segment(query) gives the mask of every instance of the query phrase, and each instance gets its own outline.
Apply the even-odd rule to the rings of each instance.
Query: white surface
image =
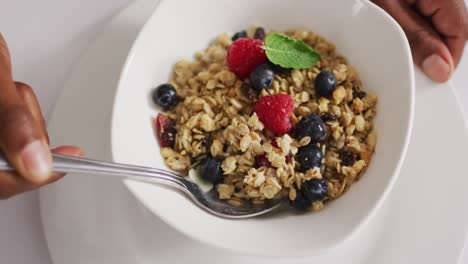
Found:
[[[36,91],[46,117],[48,117],[59,93],[75,61],[113,14],[132,1],[128,0],[42,0],[38,1],[24,0],[15,0],[11,1],[0,1],[0,30],[9,44],[14,66],[14,77],[31,85]],[[39,215],[37,192],[31,192],[5,201],[0,201],[0,263],[23,264],[51,264],[44,238]]]
[[[379,213],[361,235],[330,255],[304,259],[286,260],[290,264],[309,263],[343,263],[343,258],[348,263],[378,264],[383,263],[457,263],[463,242],[468,221],[466,177],[456,177],[457,172],[466,170],[468,165],[464,160],[468,143],[465,127],[454,96],[448,85],[434,85],[418,74],[417,104],[414,138],[408,151],[408,160],[386,206],[388,210]],[[284,263],[286,259],[253,258],[232,254],[199,244],[185,238],[152,215],[135,201],[123,187],[120,180],[115,180],[75,175],[41,191],[41,202],[46,234],[55,264],[94,263],[218,263],[275,264]],[[58,104],[51,123],[51,133],[60,143],[72,139],[86,147],[90,156],[106,159],[110,158],[110,143],[108,139],[110,107],[119,72],[119,66],[123,61],[137,21],[145,14],[149,14],[147,5],[137,5],[118,18],[91,47],[75,70]],[[92,87],[97,85],[104,87],[92,99],[87,96],[89,92],[77,87]],[[438,112],[445,117],[434,127],[432,110],[434,105],[440,105]],[[441,175],[450,175],[449,188],[441,188]],[[92,107],[77,110],[76,106],[86,100]],[[103,74],[98,70],[110,61],[112,66]],[[119,45],[112,50],[105,49],[117,38]],[[433,140],[439,138],[444,138],[448,130],[454,139]],[[78,118],[88,125],[84,128],[75,122]]]
[[[26,0],[0,1],[0,31],[6,36],[13,54],[13,61],[15,65],[15,75],[18,80],[25,80],[35,87],[46,114],[50,113],[54,102],[72,65],[76,58],[88,44],[90,39],[102,28],[109,16],[130,0],[102,0],[98,1],[88,0],[75,1],[51,0],[32,1]],[[50,264],[43,238],[37,207],[36,193],[29,193],[0,203],[0,255],[4,263],[20,264],[25,263]],[[453,81],[458,89],[464,109],[468,109],[468,75],[466,75],[468,65],[466,55]],[[157,235],[163,239],[168,235],[163,232]],[[141,25],[142,20],[135,20],[136,24]],[[468,263],[468,255],[466,257],[464,263]],[[74,10],[86,10],[78,12]]]
[[[227,1],[223,3],[223,9],[230,10],[229,15],[216,12],[219,7],[214,3],[218,0],[199,0],[193,3],[182,0],[173,0],[162,2],[145,26],[131,50],[119,84],[112,120],[112,154],[116,162],[161,168],[165,167],[154,133],[149,117],[151,112],[155,118],[157,111],[148,99],[152,89],[159,84],[167,82],[172,70],[169,66],[182,59],[191,58],[197,51],[205,49],[211,39],[226,31],[232,32],[249,24],[263,25],[266,29],[283,30],[300,26],[313,29],[336,44],[339,51],[347,56],[360,73],[365,87],[385,99],[379,100],[375,127],[379,135],[376,153],[362,180],[355,184],[344,197],[329,204],[326,210],[313,214],[286,214],[276,217],[257,218],[235,221],[216,217],[193,205],[190,200],[169,188],[139,181],[126,181],[129,190],[151,211],[172,227],[191,237],[209,244],[245,254],[268,256],[302,256],[328,253],[363,229],[380,206],[396,180],[407,150],[414,111],[414,73],[410,48],[403,31],[393,19],[373,4],[352,0],[331,1],[289,0],[257,0],[253,2],[248,0]],[[315,8],[318,4],[325,10],[335,10],[335,16],[330,16]],[[371,35],[375,38],[371,45],[364,46],[361,40]],[[342,28],[342,19],[347,21],[348,27]],[[173,34],[185,30],[186,34]],[[204,13],[213,13],[208,18]],[[187,31],[187,24],[193,25]],[[287,9],[291,4],[295,8]],[[172,41],[160,41],[168,38]],[[186,39],[191,39],[188,46]]]

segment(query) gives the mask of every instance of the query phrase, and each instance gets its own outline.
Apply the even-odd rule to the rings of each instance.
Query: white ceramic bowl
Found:
[[[263,26],[268,29],[281,30],[296,28],[307,28],[324,36],[335,43],[340,53],[344,54],[358,70],[363,81],[365,89],[377,93],[379,98],[376,126],[379,135],[375,156],[364,176],[344,196],[330,204],[323,211],[301,215],[286,215],[246,220],[227,220],[212,216],[195,206],[184,196],[170,189],[142,182],[126,180],[125,184],[135,197],[151,211],[177,230],[193,238],[215,246],[248,254],[275,256],[301,256],[321,253],[334,248],[363,229],[381,204],[395,182],[405,155],[411,132],[414,104],[414,73],[410,49],[402,30],[392,18],[370,2],[358,0],[196,0],[164,0],[142,30],[129,55],[123,72],[115,101],[112,130],[112,149],[114,160],[118,162],[158,167],[166,167],[159,153],[160,149],[154,135],[150,118],[156,114],[149,100],[150,91],[157,85],[168,81],[174,63],[181,59],[190,59],[196,51],[204,49],[212,39],[222,32],[234,32],[254,24]]]

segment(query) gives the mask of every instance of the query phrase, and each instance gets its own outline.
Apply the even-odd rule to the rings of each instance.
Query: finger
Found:
[[[455,68],[459,63],[463,55],[465,47],[467,42],[467,38],[455,37],[457,38],[446,38],[446,40],[445,41],[452,55],[454,62]]]
[[[456,67],[459,64],[468,38],[468,15],[466,6],[464,0],[450,1],[439,1],[440,8],[432,15],[432,23],[438,32],[440,32],[444,37],[447,45],[452,55]]]
[[[34,183],[32,183],[19,176],[18,174],[14,173],[0,172],[0,199],[6,199],[11,197],[17,194],[25,192],[34,189]]]
[[[42,132],[46,137],[48,143],[49,143],[49,139],[46,127],[46,124],[41,111],[40,105],[37,99],[33,89],[28,85],[20,82],[15,82],[15,85],[17,89],[21,96],[24,103],[28,108],[31,114],[37,125],[41,128]]]
[[[441,34],[445,42],[451,53],[455,66],[458,65],[463,53],[468,37],[468,13],[464,0],[453,0],[449,1],[443,0],[406,0],[415,5],[420,13],[430,18],[433,26],[437,32]]]
[[[7,45],[2,35],[0,33],[0,89],[2,96],[0,96],[0,104],[4,103],[9,101],[9,99],[14,99],[19,100],[19,98],[13,83],[12,79],[12,75],[11,60],[9,50]]]
[[[437,0],[422,0],[424,1],[416,0],[406,0],[406,1],[409,5],[417,7],[417,8],[421,14],[427,17],[429,17],[440,10],[441,6],[441,1]]]
[[[6,42],[2,34],[0,32],[0,67],[5,68],[2,70],[0,70],[0,72],[7,72],[11,77],[11,60],[9,50],[6,44]]]
[[[2,37],[0,40],[0,65],[7,65],[0,68],[0,147],[6,157],[17,170],[21,176],[30,181],[38,183],[46,181],[50,174],[52,165],[51,155],[48,147],[47,140],[40,126],[36,123],[34,118],[25,104],[12,79],[11,72],[11,65],[8,65],[10,60],[7,45]]]
[[[428,77],[437,82],[445,82],[450,78],[454,70],[454,62],[450,52],[442,39],[427,21],[412,9],[406,1],[400,0],[389,1],[387,0],[373,0],[383,8],[398,21],[407,35],[411,48],[414,62]]]
[[[0,172],[0,199],[5,199],[9,198],[14,195],[26,192],[43,186],[54,182],[62,178],[65,174],[53,173],[51,177],[47,179],[47,181],[40,183],[34,183],[26,180],[15,173]],[[62,146],[52,150],[52,152],[59,154],[71,156],[82,157],[83,153],[80,148],[72,146]]]
[[[78,147],[65,145],[66,146],[61,146],[56,148],[52,150],[53,153],[65,155],[69,156],[82,157],[84,154],[82,150]]]
[[[65,145],[66,146],[62,146],[52,149],[52,151],[50,152],[54,153],[69,156],[77,157],[81,157],[84,155],[82,150],[78,147]],[[62,178],[65,174],[59,173],[53,173],[51,177],[49,179],[45,184],[49,184],[58,180]]]
[[[433,22],[435,22],[433,26],[434,26],[436,30],[444,35],[453,37],[458,36],[463,34],[461,29],[467,25],[467,15],[468,15],[466,7],[464,0],[406,0],[409,4],[415,6],[418,12],[423,16],[430,17]]]

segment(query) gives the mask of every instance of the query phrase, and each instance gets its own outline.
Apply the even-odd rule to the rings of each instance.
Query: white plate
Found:
[[[388,211],[381,211],[370,228],[331,255],[295,260],[255,258],[235,255],[199,244],[178,233],[143,209],[126,190],[120,180],[106,179],[83,175],[72,175],[40,192],[41,212],[49,248],[54,264],[95,263],[220,263],[298,263],[343,263],[343,258],[348,263],[456,263],[461,252],[468,224],[468,192],[464,191],[468,183],[466,175],[468,164],[464,160],[467,154],[468,144],[466,129],[455,95],[449,85],[434,85],[418,74],[417,79],[417,104],[413,137],[402,173],[387,203]],[[142,0],[137,2],[116,18],[84,55],[71,77],[57,105],[49,126],[54,145],[69,143],[83,146],[88,156],[103,159],[111,159],[109,134],[112,99],[123,62],[136,34],[154,6],[151,0]]]

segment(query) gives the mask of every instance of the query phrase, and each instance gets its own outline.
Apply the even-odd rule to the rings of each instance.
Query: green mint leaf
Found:
[[[273,63],[279,65],[284,68],[302,69],[306,69],[311,67],[315,65],[321,58],[319,54],[312,48],[302,41],[296,40],[284,35],[280,34],[270,34],[266,39],[265,44],[262,48],[266,51],[266,54],[269,60]]]

